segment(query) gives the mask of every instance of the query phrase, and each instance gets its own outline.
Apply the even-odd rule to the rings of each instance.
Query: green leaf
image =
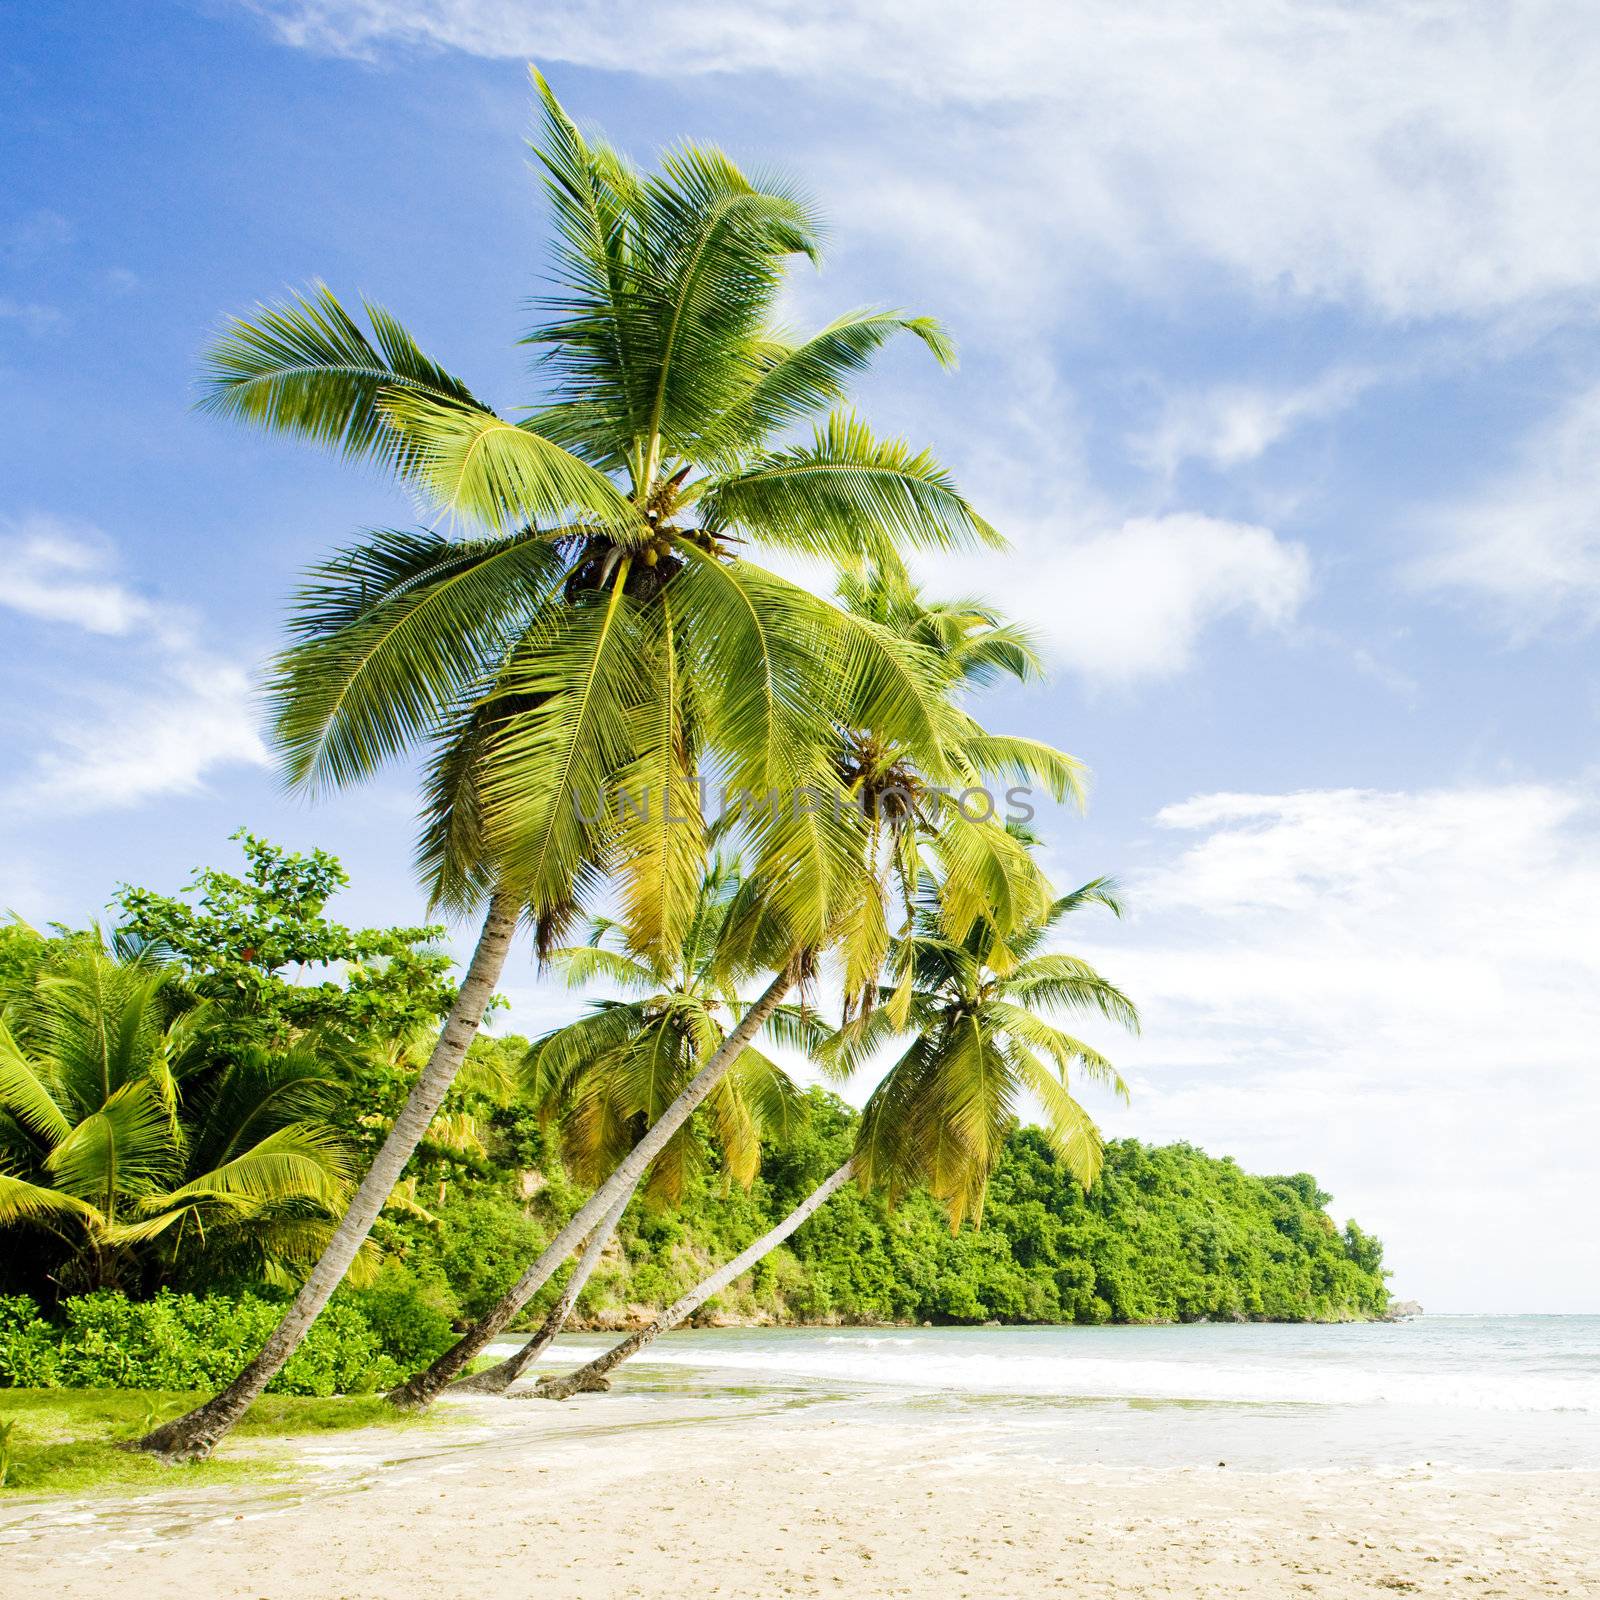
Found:
[[[63,1190],[36,1184],[0,1169],[0,1225],[48,1222],[55,1219],[75,1219],[97,1227],[103,1224],[104,1218],[97,1208]]]
[[[455,542],[433,533],[380,531],[317,569],[301,596],[292,627],[300,642],[278,658],[269,688],[276,736],[291,781],[312,788],[356,782],[433,733],[447,710],[480,685],[487,665],[538,616],[561,569],[561,559],[546,534],[526,532],[495,539]]]
[[[942,367],[955,366],[955,348],[934,318],[908,316],[898,311],[859,311],[846,314],[794,346],[774,343],[762,348],[748,388],[703,434],[696,446],[696,455],[732,458],[787,427],[847,398],[847,379],[867,368],[873,355],[895,336],[908,333],[922,342]]]
[[[22,1125],[52,1144],[60,1141],[70,1132],[71,1122],[56,1100],[46,1079],[38,1068],[23,1055],[4,1019],[0,1017],[0,1105],[10,1111]]]
[[[637,514],[605,475],[526,424],[517,426],[483,411],[458,406],[411,389],[393,389],[379,397],[379,410],[397,433],[414,465],[414,477],[426,506],[494,532],[526,524],[566,523],[583,514],[615,528],[636,526]]]
[[[423,354],[415,341],[387,311],[369,304],[365,307],[375,335],[371,341],[326,286],[318,284],[310,296],[294,295],[281,304],[258,306],[252,318],[234,318],[206,353],[201,376],[201,409],[309,439],[405,471],[413,464],[407,440],[387,425],[377,404],[384,391],[402,389],[453,405],[483,410],[465,385]]]
[[[850,570],[867,564],[896,565],[903,550],[963,548],[970,546],[1004,547],[1003,538],[962,498],[949,474],[927,451],[914,454],[902,440],[877,441],[864,423],[847,414],[835,413],[811,442],[770,452],[738,470],[709,480],[699,494],[698,505],[703,524],[714,532],[737,530],[768,547],[831,560]]]
[[[609,593],[553,615],[538,644],[506,674],[505,689],[527,707],[510,715],[488,758],[482,787],[490,840],[504,877],[536,912],[556,911],[582,898],[583,891],[597,884],[613,864],[614,813],[611,808],[611,785],[637,754],[630,738],[635,726],[634,712],[647,693],[651,661],[631,602],[624,596],[625,569]]]
[[[44,1163],[59,1189],[96,1202],[111,1222],[117,1196],[139,1198],[161,1186],[174,1172],[178,1163],[167,1112],[149,1080],[129,1082],[116,1089],[99,1109],[82,1120],[51,1150]]]

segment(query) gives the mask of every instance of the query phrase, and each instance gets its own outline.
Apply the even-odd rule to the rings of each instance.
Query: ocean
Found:
[[[1403,1323],[1330,1325],[1226,1324],[1144,1327],[929,1328],[872,1330],[812,1328],[699,1330],[671,1333],[615,1376],[619,1385],[742,1394],[781,1403],[835,1406],[898,1427],[954,1428],[972,1448],[1064,1462],[1153,1467],[1229,1465],[1243,1470],[1443,1468],[1517,1470],[1600,1468],[1600,1316],[1427,1316]],[[561,1371],[607,1347],[600,1334],[561,1338],[540,1369]]]

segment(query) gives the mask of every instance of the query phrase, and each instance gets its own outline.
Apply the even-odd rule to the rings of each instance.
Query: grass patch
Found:
[[[147,1455],[117,1448],[160,1422],[174,1418],[206,1397],[199,1394],[103,1389],[15,1389],[0,1389],[0,1455],[5,1471],[0,1493],[37,1494],[160,1491],[236,1481],[278,1478],[293,1467],[293,1458],[282,1453],[228,1454],[195,1464],[169,1466]],[[379,1425],[399,1429],[426,1426],[430,1416],[400,1413],[379,1396],[319,1398],[268,1395],[252,1406],[232,1437],[271,1440]]]

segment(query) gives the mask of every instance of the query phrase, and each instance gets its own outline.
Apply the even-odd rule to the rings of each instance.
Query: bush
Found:
[[[455,1342],[454,1322],[460,1311],[455,1296],[442,1276],[424,1277],[410,1267],[392,1261],[385,1264],[373,1286],[350,1293],[349,1298],[380,1342],[385,1354],[409,1372],[430,1364]]]
[[[548,1234],[515,1203],[496,1196],[484,1195],[450,1203],[442,1211],[435,1260],[458,1300],[461,1315],[472,1321],[489,1311],[543,1247]]]
[[[38,1308],[28,1295],[0,1296],[0,1386],[43,1388],[58,1386],[59,1355],[54,1328],[40,1316]]]
[[[283,1304],[252,1295],[199,1297],[165,1292],[141,1304],[109,1290],[63,1301],[60,1322],[46,1321],[27,1296],[0,1297],[0,1387],[133,1388],[175,1391],[215,1390],[232,1380],[263,1343],[282,1315]],[[374,1304],[385,1336],[350,1298],[336,1299],[313,1324],[307,1336],[270,1387],[270,1392],[322,1397],[340,1393],[367,1393],[397,1383],[442,1348],[435,1309],[413,1297],[413,1315],[405,1313],[403,1286],[395,1285]]]

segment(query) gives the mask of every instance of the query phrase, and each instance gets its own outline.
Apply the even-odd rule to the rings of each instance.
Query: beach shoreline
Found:
[[[141,1500],[32,1500],[0,1506],[8,1600],[99,1598],[111,1582],[124,1600],[155,1600],[181,1587],[223,1600],[455,1600],[509,1588],[546,1597],[815,1595],[995,1597],[1044,1592],[1105,1596],[1421,1596],[1581,1596],[1600,1586],[1600,1472],[1396,1468],[1257,1472],[1216,1465],[1146,1468],[1039,1459],[1007,1450],[1003,1414],[978,1427],[903,1398],[796,1392],[778,1387],[652,1387],[649,1383],[560,1405],[521,1398],[448,1399],[442,1427],[398,1434],[379,1429],[296,1443],[296,1480],[278,1486],[174,1491]]]

